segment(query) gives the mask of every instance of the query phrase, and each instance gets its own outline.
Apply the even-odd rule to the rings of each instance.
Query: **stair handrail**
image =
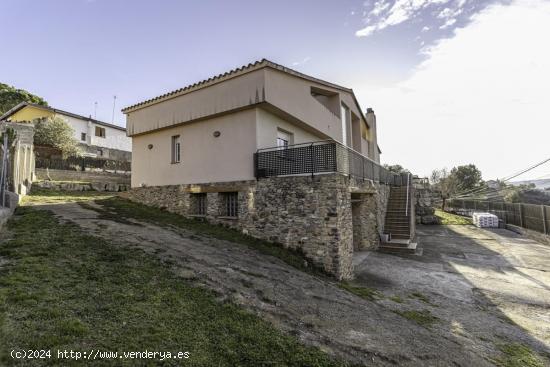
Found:
[[[405,209],[406,213],[405,213],[408,218],[408,210],[409,200],[410,182],[410,173],[408,173],[407,176],[407,185],[406,200],[406,204]]]

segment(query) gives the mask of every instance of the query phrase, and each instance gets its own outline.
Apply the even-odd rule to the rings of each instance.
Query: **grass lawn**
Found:
[[[435,215],[439,220],[440,224],[445,225],[467,225],[472,224],[472,219],[468,217],[465,217],[446,212],[443,211],[439,209],[435,209]]]
[[[179,278],[157,259],[137,249],[116,247],[98,238],[85,234],[76,225],[59,223],[51,213],[31,207],[19,207],[15,216],[7,225],[11,238],[4,238],[0,243],[0,330],[0,365],[88,365],[83,361],[57,360],[57,349],[83,351],[94,349],[110,351],[151,351],[190,352],[190,358],[186,360],[152,361],[124,359],[95,361],[93,365],[178,365],[201,366],[341,366],[347,364],[331,359],[318,349],[302,345],[296,338],[283,334],[258,317],[230,303],[220,303],[212,292],[195,286]],[[52,359],[14,360],[8,355],[12,349],[52,349]],[[103,200],[114,211],[132,210],[134,205],[116,197]],[[174,225],[168,212],[154,220]],[[41,200],[37,196],[26,198],[31,203],[37,203]],[[146,215],[146,210],[136,212],[134,216]],[[78,193],[85,198],[89,198],[88,193]]]
[[[114,197],[117,194],[110,192],[84,191],[76,191],[72,192],[64,191],[58,191],[45,189],[33,188],[31,195],[23,196],[22,205],[52,204],[58,204],[70,202],[77,202],[90,201]]]

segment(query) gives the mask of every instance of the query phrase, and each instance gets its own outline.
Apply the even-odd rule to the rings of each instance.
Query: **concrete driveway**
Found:
[[[411,255],[397,256],[374,252],[358,253],[355,260],[357,278],[356,283],[376,289],[395,302],[385,301],[388,307],[399,306],[397,311],[414,310],[427,310],[439,320],[430,328],[443,337],[454,341],[473,351],[486,352],[493,348],[511,343],[525,344],[545,357],[550,356],[550,246],[543,245],[504,229],[480,229],[473,226],[419,226],[418,231],[418,241],[423,250],[423,256]]]

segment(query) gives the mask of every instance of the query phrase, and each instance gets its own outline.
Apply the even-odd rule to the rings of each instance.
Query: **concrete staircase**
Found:
[[[391,240],[380,244],[378,251],[388,253],[394,253],[398,254],[415,253],[416,249],[416,243],[411,242],[414,237],[414,228],[412,227],[414,218],[414,206],[411,201],[413,197],[411,189],[407,190],[407,186],[391,187],[390,195],[385,219],[384,234],[391,235]],[[407,195],[409,195],[409,199],[407,201]]]

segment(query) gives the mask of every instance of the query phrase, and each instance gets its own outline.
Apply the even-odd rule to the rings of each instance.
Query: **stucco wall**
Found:
[[[63,119],[72,127],[74,131],[73,136],[77,141],[83,143],[89,143],[89,139],[90,135],[88,125],[88,121],[86,121],[69,116],[58,114],[56,115]],[[81,141],[81,133],[85,133],[87,136],[87,141],[85,142]]]
[[[163,185],[188,184],[203,182],[218,182],[254,179],[253,154],[256,150],[256,112],[253,108],[211,119],[179,126],[133,137],[132,176],[132,188],[144,184],[148,186]],[[175,135],[180,135],[181,149],[181,163],[171,163],[171,138]],[[215,131],[221,132],[219,137],[212,136]],[[152,149],[147,148],[152,143]]]
[[[263,100],[264,71],[260,69],[225,81],[206,88],[197,90],[156,104],[127,113],[127,126],[129,136],[157,129],[164,128],[213,115],[249,106]]]
[[[227,76],[202,88],[200,85],[190,87],[188,91],[176,91],[173,97],[163,97],[159,102],[153,101],[145,106],[139,106],[127,112],[128,135],[134,136],[187,123],[193,121],[249,108],[256,107],[260,104],[267,104],[280,117],[297,125],[301,124],[303,129],[315,135],[333,139],[342,142],[342,123],[340,119],[340,102],[349,107],[349,116],[354,115],[355,119],[349,119],[354,126],[355,137],[350,136],[347,142],[350,147],[355,140],[355,149],[365,155],[374,156],[367,151],[362,151],[359,124],[365,124],[366,120],[356,104],[352,93],[344,89],[328,86],[319,82],[294,75],[269,67],[265,67],[249,71],[242,71]],[[312,88],[335,94],[330,98],[333,103],[327,107],[311,95]],[[350,124],[348,130],[349,136],[352,132]]]
[[[74,129],[74,137],[78,142],[88,144],[94,146],[125,151],[132,151],[131,143],[131,139],[127,136],[125,131],[94,123],[90,121],[84,120],[69,116],[58,114],[58,115],[67,121],[70,126]],[[96,126],[104,128],[106,134],[105,138],[95,136],[95,128]],[[81,134],[86,133],[86,140],[85,142],[81,140]]]
[[[90,144],[95,146],[126,151],[132,151],[131,140],[132,139],[127,136],[125,131],[120,130],[93,123],[90,123]],[[106,131],[105,138],[95,136],[95,126],[105,128]]]
[[[29,122],[39,118],[46,117],[53,117],[54,113],[50,111],[45,110],[41,108],[37,108],[32,106],[28,106],[18,111],[9,117],[9,120],[13,122]]]
[[[256,128],[257,148],[268,148],[276,146],[277,130],[281,129],[290,133],[293,135],[293,142],[290,144],[297,144],[322,140],[324,139],[320,136],[309,132],[261,108],[257,108],[256,111],[257,115]]]

